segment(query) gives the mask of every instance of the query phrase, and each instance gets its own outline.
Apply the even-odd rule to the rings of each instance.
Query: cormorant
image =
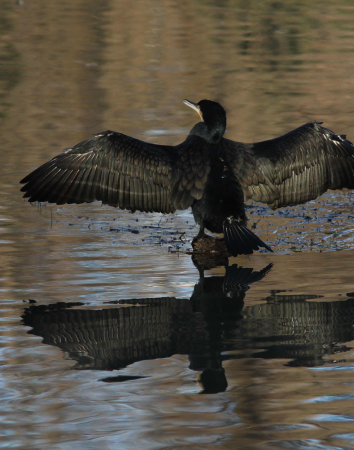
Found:
[[[227,250],[231,255],[250,254],[262,247],[272,250],[246,227],[247,221],[244,205],[244,195],[258,202],[267,203],[271,209],[308,202],[330,189],[354,188],[354,148],[344,135],[338,135],[316,122],[308,123],[278,138],[257,143],[245,144],[223,138],[226,127],[226,113],[221,104],[208,100],[201,100],[197,104],[184,99],[185,104],[197,111],[202,120],[193,127],[185,141],[177,146],[157,145],[141,141],[117,132],[105,131],[66,150],[38,168],[20,182],[26,184],[21,189],[29,202],[47,202],[59,204],[92,202],[99,199],[104,204],[132,211],[171,213],[191,206],[195,221],[201,227],[196,240],[203,237],[205,228],[216,233],[224,233]]]

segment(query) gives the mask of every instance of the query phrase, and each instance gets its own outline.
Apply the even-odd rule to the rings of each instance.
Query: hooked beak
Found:
[[[203,119],[202,113],[198,104],[190,101],[184,98],[183,103],[195,110],[199,115],[201,119],[202,121]]]

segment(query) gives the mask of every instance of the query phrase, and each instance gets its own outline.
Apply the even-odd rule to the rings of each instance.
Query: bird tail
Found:
[[[226,246],[228,251],[232,256],[236,256],[240,254],[252,254],[254,250],[258,250],[262,247],[273,253],[272,249],[250,230],[244,225],[243,225],[234,218],[229,218],[224,221],[223,225],[224,235]]]

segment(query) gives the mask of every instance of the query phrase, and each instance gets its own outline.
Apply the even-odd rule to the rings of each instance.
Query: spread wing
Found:
[[[354,145],[343,135],[338,135],[315,121],[304,125],[278,138],[253,144],[243,144],[225,139],[221,142],[223,158],[232,169],[243,189],[245,196],[259,202],[267,203],[272,209],[304,203],[318,197],[328,189],[354,188]]]
[[[21,181],[24,185],[21,190],[30,202],[47,202],[60,204],[69,203],[81,203],[99,200],[106,204],[124,209],[168,213],[189,207],[194,199],[202,196],[207,176],[210,170],[208,160],[205,155],[206,147],[197,137],[191,136],[183,143],[175,147],[150,144],[116,132],[106,131],[78,144],[55,157],[35,170]],[[197,160],[201,162],[202,166],[195,164]]]

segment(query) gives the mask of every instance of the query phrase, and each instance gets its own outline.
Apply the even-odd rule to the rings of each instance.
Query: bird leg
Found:
[[[197,236],[193,239],[193,242],[197,241],[200,237],[201,238],[205,236],[205,230],[204,232],[205,228],[203,224],[202,226],[201,224],[200,229]]]

